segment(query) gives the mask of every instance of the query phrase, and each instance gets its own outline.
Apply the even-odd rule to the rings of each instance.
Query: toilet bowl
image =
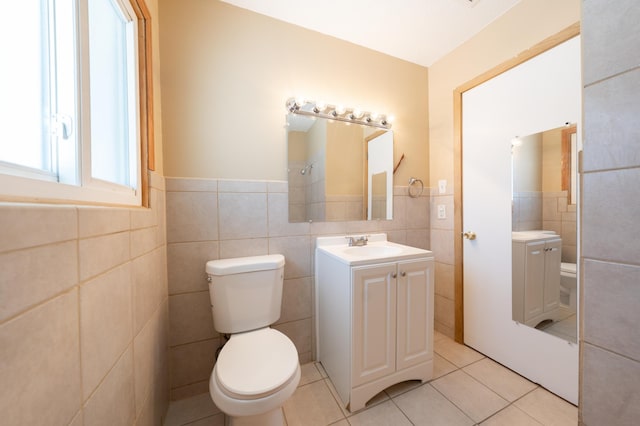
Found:
[[[577,271],[575,263],[562,262],[561,265],[561,279],[560,277],[561,302],[569,307],[575,313],[577,309]]]
[[[284,424],[282,405],[295,391],[300,379],[300,369],[297,349],[290,339],[282,333],[269,327],[280,318],[283,282],[284,258],[281,254],[209,261],[206,266],[209,282],[209,291],[215,330],[222,334],[230,334],[229,339],[221,349],[209,380],[209,389],[212,400],[226,416],[226,425],[242,426],[251,425],[280,426]]]
[[[296,390],[300,377],[300,370],[296,348],[284,334],[271,328],[264,328],[259,330],[233,335],[222,349],[210,378],[209,387],[211,396],[217,407],[230,417],[229,425],[283,425],[282,405]]]

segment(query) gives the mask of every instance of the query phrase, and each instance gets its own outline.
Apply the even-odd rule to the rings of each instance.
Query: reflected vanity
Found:
[[[514,321],[530,326],[572,342],[577,343],[576,304],[577,285],[576,270],[576,217],[577,181],[576,158],[576,125],[567,126],[517,138],[512,141],[512,207],[512,317]]]
[[[288,182],[289,188],[289,222],[315,222],[363,220],[392,220],[393,200],[393,132],[379,126],[365,125],[313,116],[295,111],[287,115]]]

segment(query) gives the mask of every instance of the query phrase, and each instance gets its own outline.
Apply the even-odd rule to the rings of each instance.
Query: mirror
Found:
[[[367,220],[392,220],[393,184],[393,132],[367,126],[289,113],[287,117],[287,133],[289,202],[289,222],[313,222]]]
[[[577,290],[576,257],[577,243],[576,216],[577,184],[577,141],[575,124],[557,128],[512,140],[512,307],[513,320],[575,343],[577,342],[577,324],[576,320]]]

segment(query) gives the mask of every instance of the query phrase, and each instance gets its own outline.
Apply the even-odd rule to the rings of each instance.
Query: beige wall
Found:
[[[542,156],[542,190],[546,192],[557,192],[562,190],[562,128],[558,128],[543,132],[542,137],[543,152]]]
[[[453,204],[454,157],[453,93],[454,89],[513,57],[552,35],[580,20],[580,0],[523,0],[470,40],[434,64],[429,69],[429,122],[430,158],[429,169],[431,186],[436,187],[438,180],[447,180],[447,194],[434,194],[432,208],[440,204],[445,205],[448,213],[448,219],[439,220],[433,210],[431,216],[431,246],[436,258],[436,329],[448,335],[453,336],[454,311],[453,267],[454,263]]]
[[[326,195],[352,195],[363,196],[364,167],[363,158],[364,146],[364,138],[362,126],[346,126],[342,123],[329,122],[327,126],[326,169]],[[352,143],[343,143],[347,141]]]
[[[580,419],[583,426],[636,424],[640,415],[640,331],[640,243],[640,201],[637,195],[640,178],[640,102],[640,63],[640,10],[636,0],[584,0],[583,8],[584,149],[583,153],[581,254],[583,323],[582,328],[580,398]]]
[[[428,106],[427,69],[354,45],[213,0],[160,0],[163,114],[164,166],[166,176],[241,179],[286,179],[285,102],[290,96],[303,96],[394,115],[395,153],[396,161],[403,152],[407,156],[398,172],[396,182],[405,185],[411,175],[421,178],[428,184]]]

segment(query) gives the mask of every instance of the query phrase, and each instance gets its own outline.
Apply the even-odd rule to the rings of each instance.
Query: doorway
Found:
[[[454,234],[461,237],[455,239],[456,340],[468,345],[572,402],[577,404],[578,347],[548,335],[513,319],[511,306],[512,298],[512,229],[511,142],[515,136],[529,134],[555,127],[562,121],[578,122],[580,113],[580,73],[578,25],[574,25],[513,59],[457,89],[454,95],[455,116],[454,120],[456,148],[454,203],[455,207]],[[563,63],[563,56],[577,76],[577,81],[557,79],[566,69],[559,71],[542,68],[550,55],[552,63]],[[570,97],[577,90],[573,105],[563,106],[562,91],[571,85]],[[548,92],[561,96],[549,101]],[[519,91],[526,85],[533,86],[531,90]],[[536,120],[530,121],[531,111],[535,111]],[[487,109],[487,104],[496,105],[495,110]]]

